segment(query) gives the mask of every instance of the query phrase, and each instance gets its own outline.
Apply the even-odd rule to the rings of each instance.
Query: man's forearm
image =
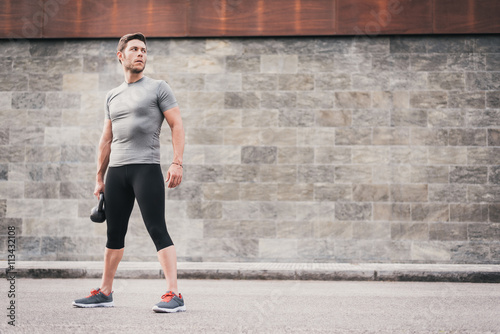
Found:
[[[185,136],[184,129],[182,125],[178,126],[174,126],[171,130],[172,134],[173,158],[173,162],[177,163],[182,164],[183,159],[183,155],[185,143]]]
[[[111,143],[101,141],[99,145],[99,149],[97,163],[97,168],[96,181],[99,182],[103,182],[104,180],[104,176],[109,164],[109,158],[111,150]]]

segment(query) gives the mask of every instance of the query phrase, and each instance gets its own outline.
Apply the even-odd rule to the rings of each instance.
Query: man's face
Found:
[[[123,65],[129,70],[134,73],[141,73],[145,68],[147,58],[147,54],[146,47],[145,43],[139,40],[132,40],[127,43],[127,45],[123,51],[118,53]]]

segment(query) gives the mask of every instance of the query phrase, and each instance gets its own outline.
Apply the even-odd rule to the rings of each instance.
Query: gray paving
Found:
[[[297,280],[357,280],[380,281],[434,281],[457,282],[474,282],[485,283],[500,282],[500,265],[423,264],[386,264],[314,263],[263,263],[207,262],[179,262],[178,266],[179,278],[218,279],[274,279]],[[28,278],[99,278],[102,274],[102,262],[66,261],[27,261],[16,263],[17,276]],[[118,268],[117,278],[162,278],[163,274],[159,262],[129,262],[123,261]],[[7,262],[0,260],[0,268],[7,268]],[[0,277],[5,277],[5,272],[1,272]]]
[[[498,333],[500,328],[500,284],[405,282],[344,281],[230,280],[179,280],[179,286],[186,300],[187,312],[176,314],[155,314],[150,308],[158,301],[165,288],[164,281],[160,279],[117,279],[114,287],[115,307],[106,309],[78,309],[71,306],[71,300],[87,295],[90,289],[99,285],[100,279],[29,279],[17,278],[16,283],[16,327],[8,326],[6,317],[0,322],[0,332],[5,333],[230,333]],[[0,307],[5,310],[9,301],[3,292]],[[1,291],[6,291],[8,282],[4,279],[0,282]]]

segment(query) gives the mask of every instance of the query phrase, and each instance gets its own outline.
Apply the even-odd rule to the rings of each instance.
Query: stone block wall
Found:
[[[500,37],[491,35],[477,36],[434,36],[259,38],[210,39],[150,39],[146,76],[169,81],[180,104],[186,131],[185,174],[181,187],[167,191],[167,224],[182,261],[226,261],[500,263]],[[105,92],[123,82],[122,71],[114,55],[117,40],[51,40],[5,41],[0,42],[0,252],[6,255],[8,226],[16,226],[18,260],[101,260],[105,242],[105,225],[90,222],[88,214],[95,201],[93,196],[96,150],[102,127]],[[126,242],[125,260],[157,260],[154,245],[147,234],[138,210],[133,211]],[[162,132],[162,163],[165,171],[173,154],[168,126]]]

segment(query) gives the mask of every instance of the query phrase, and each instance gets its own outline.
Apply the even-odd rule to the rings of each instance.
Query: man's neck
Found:
[[[124,73],[125,77],[125,81],[130,84],[131,83],[133,83],[139,80],[144,76],[143,72],[137,73],[133,73],[129,71],[125,71]]]

